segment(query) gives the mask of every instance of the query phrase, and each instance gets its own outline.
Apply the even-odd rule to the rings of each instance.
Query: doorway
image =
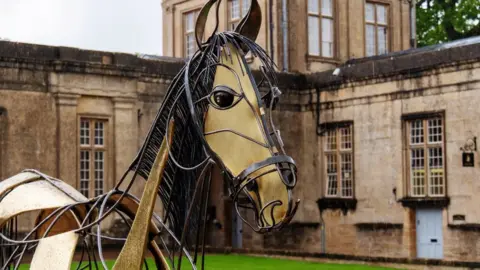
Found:
[[[417,256],[418,258],[437,259],[443,259],[443,246],[442,213],[442,209],[423,209],[419,208],[421,209],[416,209],[416,238]]]

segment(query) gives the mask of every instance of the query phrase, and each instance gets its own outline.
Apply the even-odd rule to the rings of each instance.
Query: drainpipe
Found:
[[[270,31],[269,36],[270,42],[269,40],[270,48],[270,54],[272,59],[274,59],[274,53],[273,34],[274,28],[273,9],[273,0],[269,0],[269,14],[270,22],[269,20],[270,26]]]
[[[289,67],[288,66],[288,23],[287,4],[287,0],[282,0],[282,22],[283,42],[283,70],[284,72],[288,71]]]
[[[411,0],[410,3],[410,26],[411,36],[410,43],[412,48],[415,48],[417,44],[416,43],[416,0]]]

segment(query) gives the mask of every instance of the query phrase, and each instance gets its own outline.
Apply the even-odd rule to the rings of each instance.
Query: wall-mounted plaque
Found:
[[[462,162],[464,167],[474,167],[474,153],[465,153],[465,151],[462,155]]]

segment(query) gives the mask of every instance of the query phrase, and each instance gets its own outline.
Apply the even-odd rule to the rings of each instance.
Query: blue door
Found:
[[[418,258],[441,259],[443,258],[443,245],[442,222],[442,209],[416,209],[416,220],[417,256]]]

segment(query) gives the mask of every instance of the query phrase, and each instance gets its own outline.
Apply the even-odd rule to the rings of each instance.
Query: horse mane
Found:
[[[184,66],[172,81],[168,89],[164,100],[153,122],[147,137],[137,156],[129,168],[145,179],[147,179],[168,127],[169,120],[173,118],[174,122],[174,133],[169,156],[158,192],[164,206],[164,210],[168,213],[164,222],[169,225],[176,237],[180,237],[186,222],[187,212],[193,200],[195,188],[201,171],[204,166],[198,166],[194,169],[187,170],[179,166],[188,167],[195,167],[210,157],[205,149],[205,142],[198,130],[203,132],[204,116],[208,109],[208,102],[200,102],[193,107],[189,107],[197,100],[207,95],[212,91],[216,68],[222,56],[221,48],[228,44],[240,51],[250,51],[253,57],[259,59],[263,67],[264,74],[271,82],[276,82],[274,63],[263,49],[253,41],[235,32],[214,33]],[[194,206],[189,222],[192,229],[197,228],[200,212],[200,204]],[[245,64],[247,75],[250,71],[243,54],[242,59]],[[192,121],[192,110],[196,115],[197,121]],[[188,69],[188,81],[185,80],[185,74]],[[190,89],[190,95],[185,94]]]

